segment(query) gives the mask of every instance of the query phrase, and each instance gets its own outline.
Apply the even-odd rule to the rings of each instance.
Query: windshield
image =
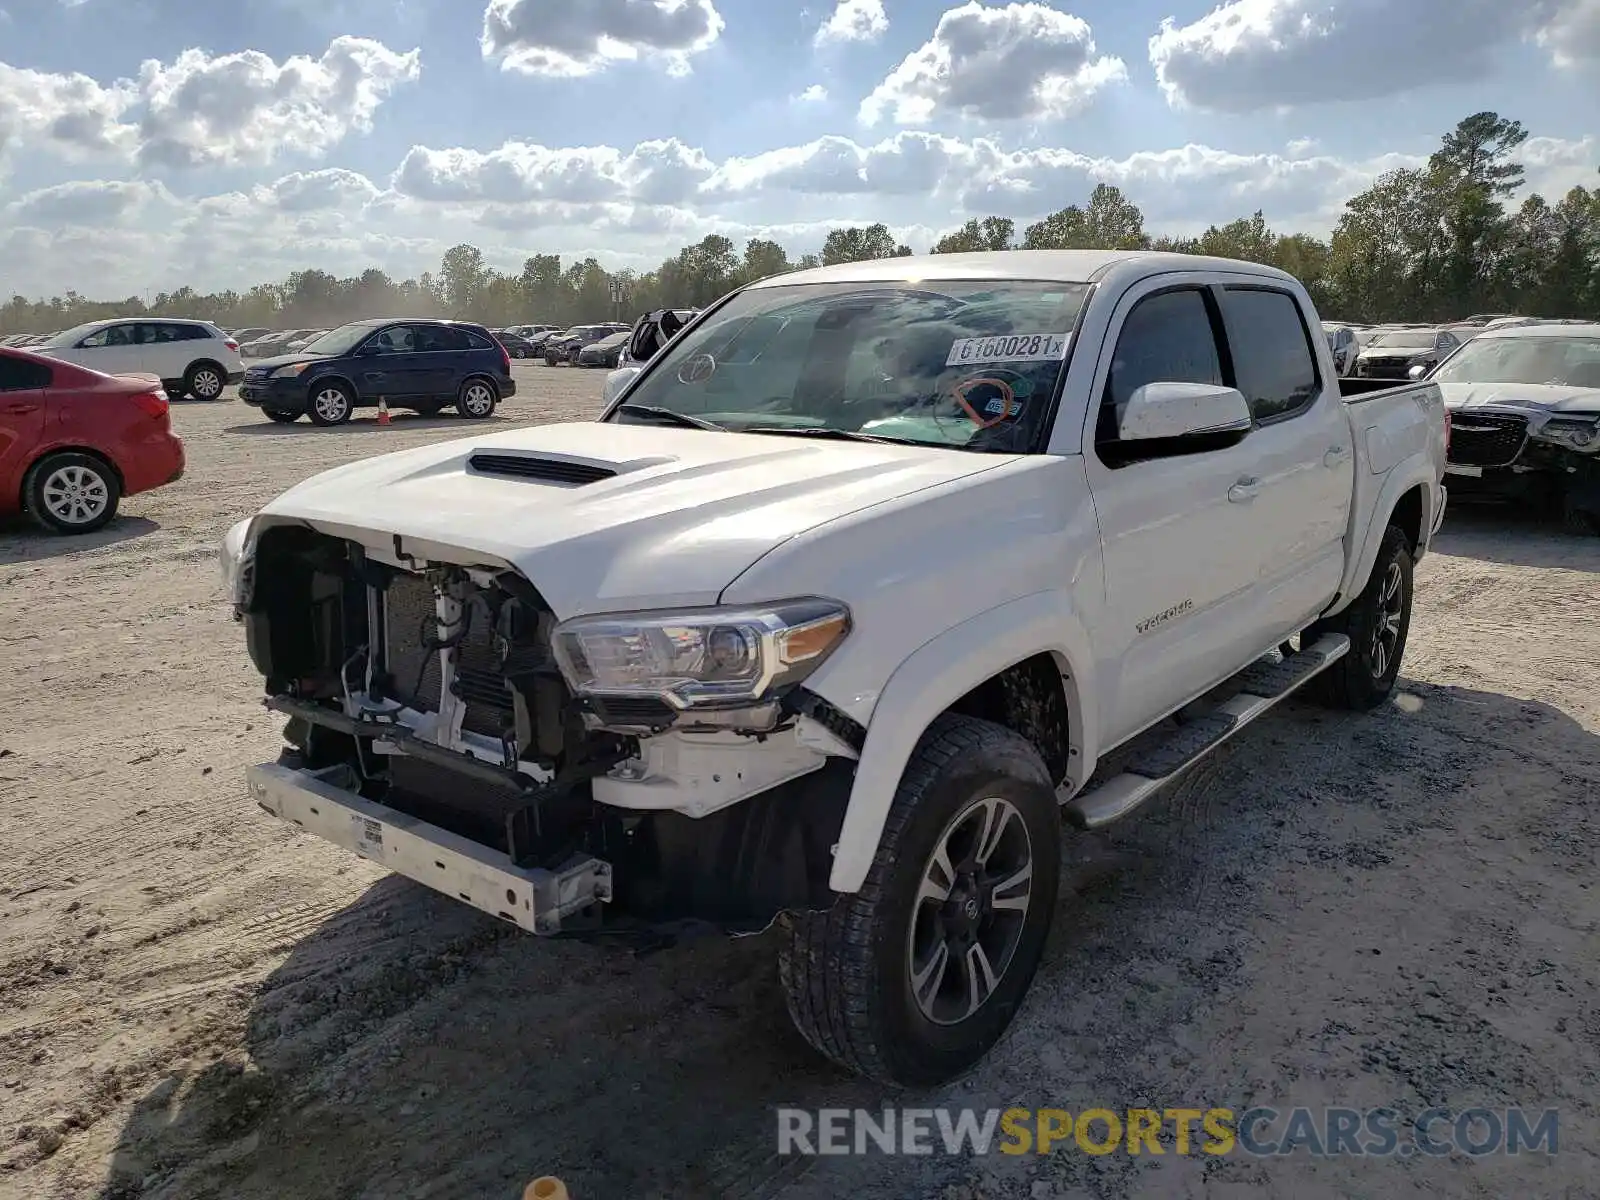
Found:
[[[1370,346],[1389,348],[1420,348],[1431,349],[1434,345],[1434,335],[1428,331],[1413,331],[1409,330],[1385,333],[1378,336],[1370,342]]]
[[[900,282],[785,285],[751,289],[735,296],[701,325],[675,339],[625,398],[635,409],[666,409],[740,431],[786,429],[858,433],[904,442],[1013,453],[1030,451],[1043,425],[1069,350],[1073,328],[1090,289],[1086,283],[1007,281],[946,282],[925,287]],[[647,420],[643,415],[616,414],[612,420]]]
[[[374,326],[366,324],[354,324],[343,326],[323,334],[308,343],[302,348],[302,352],[324,355],[336,355],[349,352],[367,336],[373,332]],[[300,336],[306,336],[316,331],[304,331]]]
[[[1484,337],[1470,342],[1446,362],[1433,376],[1436,382],[1446,383],[1521,384],[1600,388],[1600,337]]]
[[[62,348],[71,347],[100,327],[93,323],[87,323],[57,334],[38,344],[46,348]]]

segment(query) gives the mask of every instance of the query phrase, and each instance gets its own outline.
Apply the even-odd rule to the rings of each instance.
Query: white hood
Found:
[[[404,552],[426,558],[430,547],[462,549],[492,565],[510,564],[536,585],[559,617],[637,607],[711,604],[742,571],[782,542],[823,523],[876,504],[993,469],[1010,460],[1002,456],[934,448],[616,424],[561,423],[500,432],[364,460],[317,475],[280,496],[262,511],[387,549],[399,534]],[[617,476],[579,485],[471,471],[467,460],[475,452],[552,458],[613,469]]]
[[[1585,416],[1600,416],[1600,388],[1574,388],[1562,385],[1486,384],[1441,383],[1440,388],[1447,407],[1453,411],[1468,409],[1513,411],[1537,417],[1558,415]]]

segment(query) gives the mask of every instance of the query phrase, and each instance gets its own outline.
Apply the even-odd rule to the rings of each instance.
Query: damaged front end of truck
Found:
[[[800,685],[849,630],[848,612],[827,600],[800,600],[766,609],[606,616],[561,622],[534,584],[507,561],[383,533],[325,529],[278,516],[236,526],[224,549],[224,569],[252,660],[265,680],[267,707],[288,718],[280,760],[249,769],[251,795],[268,813],[535,934],[587,935],[622,930],[657,931],[704,924],[731,931],[757,930],[786,909],[826,908],[833,898],[826,882],[863,732]]]

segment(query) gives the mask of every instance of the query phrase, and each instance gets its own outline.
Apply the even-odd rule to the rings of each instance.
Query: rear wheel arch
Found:
[[[1386,524],[1398,527],[1407,539],[1409,552],[1415,557],[1419,547],[1424,544],[1426,530],[1424,526],[1426,505],[1424,485],[1418,484],[1399,497]]]

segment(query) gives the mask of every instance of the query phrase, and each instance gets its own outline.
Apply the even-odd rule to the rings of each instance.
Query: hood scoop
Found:
[[[481,474],[512,477],[577,486],[590,484],[615,477],[618,473],[615,468],[591,461],[488,451],[481,451],[472,454],[467,462],[471,470]]]

